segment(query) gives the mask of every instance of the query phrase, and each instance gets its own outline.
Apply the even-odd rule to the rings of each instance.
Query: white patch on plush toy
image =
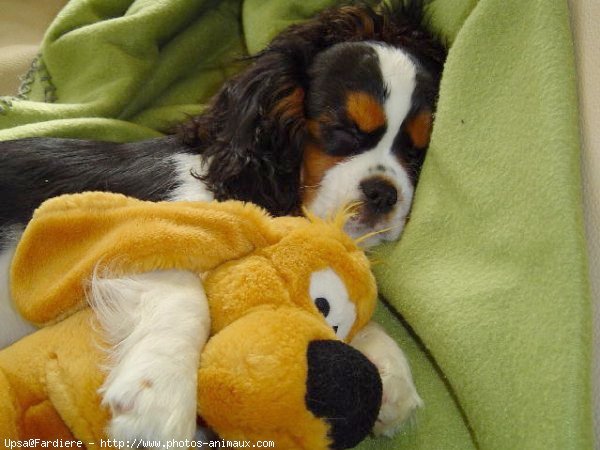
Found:
[[[338,337],[342,340],[346,338],[356,319],[356,311],[354,303],[350,299],[345,284],[339,276],[330,268],[311,273],[309,294],[318,309],[325,318],[328,324],[332,326]]]
[[[109,358],[108,375],[100,391],[103,397],[103,403],[110,408],[112,415],[107,432],[110,438],[125,441],[134,439],[181,440],[193,438],[196,428],[196,408],[197,372],[200,359],[200,353],[208,338],[210,330],[210,318],[207,300],[199,275],[185,271],[170,270],[149,272],[144,274],[119,278],[93,277],[89,294],[89,301],[96,314],[100,327],[109,346]]]
[[[367,326],[359,331],[349,344],[365,355],[377,368],[381,376],[383,388],[382,405],[378,417],[373,429],[374,435],[384,435],[390,437],[402,429],[403,425],[409,422],[418,407],[423,406],[423,402],[418,394],[412,378],[410,367],[404,354],[396,342],[387,334],[383,328],[374,322],[370,322]]]

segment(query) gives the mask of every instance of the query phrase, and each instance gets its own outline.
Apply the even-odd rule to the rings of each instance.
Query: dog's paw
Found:
[[[374,435],[384,435],[390,437],[402,429],[405,424],[409,422],[418,408],[423,406],[423,402],[417,392],[413,382],[409,366],[408,365],[398,364],[397,358],[391,357],[375,363],[380,373],[382,379],[383,389],[382,405],[377,419],[373,429]]]
[[[135,439],[140,440],[160,441],[162,446],[166,445],[166,441],[192,439],[196,430],[196,390],[195,379],[182,379],[178,377],[171,377],[167,374],[151,375],[146,370],[128,374],[122,373],[104,388],[103,403],[109,407],[112,415],[108,425],[107,434],[112,439],[132,443]]]
[[[210,317],[207,300],[199,277],[195,274],[179,271],[157,271],[124,278],[95,278],[92,282],[91,301],[106,344],[107,360],[107,377],[99,392],[102,397],[102,403],[110,409],[112,415],[107,431],[109,438],[131,443],[140,440],[159,441],[163,445],[172,439],[181,440],[192,439],[196,428],[196,398],[197,372],[201,351],[208,338],[210,327]]]
[[[423,401],[418,394],[413,381],[410,367],[406,358],[402,351],[393,339],[389,337],[379,325],[371,322],[357,334],[351,342],[352,346],[363,353],[377,368],[381,376],[383,391],[381,408],[373,430],[374,435],[384,435],[390,437],[402,429],[403,425],[409,422],[417,409],[423,405]]]

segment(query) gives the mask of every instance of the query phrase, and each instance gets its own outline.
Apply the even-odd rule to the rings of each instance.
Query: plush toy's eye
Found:
[[[327,299],[322,297],[317,297],[314,301],[317,308],[321,313],[324,317],[327,317],[329,313],[330,309],[330,305]]]
[[[332,327],[340,339],[345,339],[353,325],[356,319],[356,311],[354,303],[350,299],[346,287],[342,279],[330,268],[322,270],[311,274],[309,293],[318,311],[324,316],[326,320]]]

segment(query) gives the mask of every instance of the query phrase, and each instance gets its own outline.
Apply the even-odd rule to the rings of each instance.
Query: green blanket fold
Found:
[[[368,439],[360,449],[589,449],[593,447],[589,379],[591,328],[580,193],[577,110],[572,49],[566,0],[431,0],[430,23],[452,44],[444,73],[432,142],[416,195],[412,217],[401,240],[380,250],[384,263],[375,268],[386,305],[380,305],[377,316],[407,352],[425,406],[409,429],[393,439]],[[258,50],[283,27],[308,17],[336,0],[72,0],[49,28],[39,58],[24,87],[28,99],[0,99],[0,140],[40,135],[105,139],[119,141],[144,139],[165,133],[190,114],[196,114],[225,78],[240,68],[235,58]]]

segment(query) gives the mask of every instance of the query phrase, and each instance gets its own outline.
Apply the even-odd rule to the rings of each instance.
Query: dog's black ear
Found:
[[[304,96],[306,91],[305,72],[310,58],[306,58],[303,49],[295,47],[283,51],[268,49],[251,59],[249,66],[238,75],[226,82],[204,114],[195,118],[184,127],[187,144],[193,145],[208,160],[208,169],[199,177],[213,192],[218,200],[235,199],[254,202],[264,207],[276,216],[298,212],[300,203],[300,171],[305,124],[304,107]]]

